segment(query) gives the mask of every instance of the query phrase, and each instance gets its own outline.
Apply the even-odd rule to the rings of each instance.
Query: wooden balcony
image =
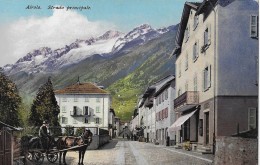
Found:
[[[199,103],[199,93],[196,91],[187,91],[174,100],[174,108],[177,108],[182,105],[194,105]]]

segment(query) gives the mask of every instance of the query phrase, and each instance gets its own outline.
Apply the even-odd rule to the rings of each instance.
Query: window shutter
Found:
[[[211,27],[212,26],[208,25],[208,45],[212,44],[211,43]]]
[[[205,68],[202,73],[202,91],[205,91]]]
[[[195,60],[196,56],[196,42],[193,46],[193,60]]]
[[[207,83],[209,89],[211,86],[211,65],[209,65],[208,68],[208,85]]]

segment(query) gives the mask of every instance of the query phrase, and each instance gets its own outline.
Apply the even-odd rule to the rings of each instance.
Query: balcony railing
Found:
[[[73,117],[84,117],[91,116],[91,115],[90,111],[89,113],[85,113],[85,114],[81,112],[76,112],[78,111],[74,112],[76,111],[70,111],[70,115]]]
[[[174,100],[174,107],[176,108],[182,105],[198,104],[199,102],[199,95],[197,94],[200,94],[196,91],[188,91],[184,93]]]

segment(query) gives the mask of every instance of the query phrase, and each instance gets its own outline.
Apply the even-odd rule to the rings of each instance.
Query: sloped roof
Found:
[[[88,83],[77,83],[69,86],[62,89],[58,90],[55,91],[55,94],[109,94],[108,92],[91,83],[87,82]]]
[[[204,12],[206,6],[213,4],[214,5],[216,4],[218,0],[203,0],[203,2],[202,3],[194,2],[186,2],[184,5],[183,11],[180,24],[178,29],[175,42],[176,42],[176,46],[173,51],[173,54],[179,54],[179,53],[181,49],[184,36],[185,31],[189,17],[190,10],[193,9],[196,11],[196,15],[198,15]]]

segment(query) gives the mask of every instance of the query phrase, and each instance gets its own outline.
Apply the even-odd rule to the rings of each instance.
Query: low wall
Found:
[[[258,160],[258,149],[257,145],[258,145],[257,139],[244,138],[236,137],[218,137],[216,140],[216,151],[214,160],[214,164],[217,165],[256,165]]]
[[[108,135],[94,135],[92,139],[92,143],[88,147],[89,150],[95,150],[102,146],[103,145],[109,142],[110,138],[110,136]]]

